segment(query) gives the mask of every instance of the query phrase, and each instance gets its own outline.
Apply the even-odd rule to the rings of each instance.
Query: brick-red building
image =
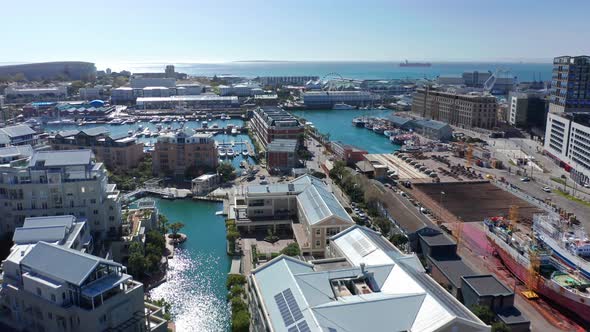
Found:
[[[270,143],[276,139],[289,139],[298,140],[300,136],[304,133],[304,128],[295,117],[282,109],[277,107],[264,107],[256,109],[253,113],[253,116],[250,122],[250,125],[259,141],[265,149],[269,143]]]

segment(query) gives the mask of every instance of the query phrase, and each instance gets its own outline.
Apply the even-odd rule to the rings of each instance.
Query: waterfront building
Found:
[[[590,114],[582,113],[548,113],[547,118],[547,126],[545,134],[544,148],[544,152],[563,168],[570,173],[570,177],[580,185],[590,184],[590,147],[588,143],[590,139]]]
[[[401,95],[413,93],[415,91],[416,85],[414,81],[404,80],[363,80],[360,85],[363,90],[367,90],[374,93],[392,95]]]
[[[345,144],[341,142],[337,141],[330,142],[330,147],[335,156],[336,159],[343,161],[349,166],[352,166],[361,161],[364,160],[364,156],[369,153],[366,150],[360,149],[352,145]]]
[[[14,146],[23,145],[36,145],[38,138],[36,132],[27,125],[20,124],[17,125],[0,128],[0,147]]]
[[[162,308],[145,304],[143,284],[133,280],[126,272],[125,267],[120,264],[59,245],[42,242],[23,246],[12,252],[2,264],[3,269],[2,306],[11,326],[17,330],[54,332],[69,331],[82,331],[95,332],[112,330],[123,331],[148,331],[161,332],[166,331],[166,321],[160,317]]]
[[[157,140],[153,154],[153,172],[160,175],[167,174],[177,176],[184,176],[186,171],[194,168],[204,170],[214,170],[218,165],[218,158],[216,144],[211,134],[197,134],[191,135],[182,131],[160,135]]]
[[[172,90],[167,87],[159,86],[149,86],[141,89],[142,91],[141,96],[144,97],[168,97],[171,95],[171,91]]]
[[[304,127],[294,116],[280,108],[276,107],[262,107],[253,111],[252,117],[250,121],[250,127],[260,143],[264,148],[275,139],[292,139],[299,140],[304,132]]]
[[[475,127],[488,129],[492,129],[496,126],[497,116],[497,101],[495,97],[478,93],[459,93],[447,91],[427,87],[417,89],[413,97],[412,112],[417,115],[424,118],[445,122],[449,124],[465,128],[470,128]]]
[[[48,142],[54,150],[69,150],[87,148],[91,149],[95,155],[97,159],[105,164],[109,170],[119,169],[122,170],[128,170],[137,167],[144,156],[143,149],[143,143],[139,143],[135,137],[130,137],[125,134],[114,136],[108,134],[107,128],[103,127],[95,127],[87,129],[62,131],[48,138]]]
[[[102,98],[104,89],[101,87],[86,87],[84,88],[80,88],[79,91],[80,98],[84,100],[90,100]]]
[[[134,89],[130,87],[121,87],[113,89],[112,88],[111,95],[111,102],[114,104],[127,104],[135,102],[136,98],[138,97],[134,91]]]
[[[409,124],[410,128],[419,134],[427,138],[434,140],[443,141],[447,141],[451,139],[453,131],[449,124],[440,121],[432,120],[412,120]]]
[[[262,86],[269,86],[274,87],[284,85],[294,85],[301,86],[305,85],[308,81],[315,81],[319,80],[319,76],[267,76],[263,77],[260,77],[259,80]]]
[[[92,252],[93,248],[93,242],[86,219],[79,219],[72,215],[61,215],[59,216],[35,217],[26,217],[23,226],[15,229],[12,240],[14,244],[11,249],[11,253],[17,250],[26,250],[27,246],[33,245],[41,241],[84,252]]]
[[[121,224],[120,215],[120,197],[115,185],[109,184],[106,170],[103,164],[94,161],[94,156],[91,150],[66,150],[62,151],[37,151],[28,159],[14,161],[0,170],[0,215],[0,233],[13,232],[17,227],[21,227],[26,217],[58,215],[63,214],[71,214],[81,218],[87,218],[89,227],[95,239],[118,236]]]
[[[220,182],[219,174],[204,174],[200,176],[191,180],[191,191],[193,195],[200,196],[206,195],[217,188]]]
[[[30,81],[51,80],[60,79],[83,80],[92,81],[96,76],[96,68],[94,64],[95,63],[66,61],[67,62],[50,62],[0,66],[0,77],[13,76],[18,74],[22,74]]]
[[[331,108],[336,104],[345,104],[353,106],[358,106],[371,105],[379,100],[379,96],[370,92],[364,91],[309,91],[302,93],[303,103],[308,108]]]
[[[41,118],[41,121],[49,121],[60,120],[63,118],[74,118],[97,119],[103,118],[115,111],[116,111],[116,106],[105,106],[105,103],[99,100],[94,100],[90,102],[61,102],[57,103],[47,102],[33,102],[24,106],[23,109],[23,115],[28,118],[33,117]]]
[[[240,106],[239,101],[237,96],[220,96],[209,94],[205,94],[201,95],[194,95],[162,97],[137,97],[136,102],[137,108],[142,109],[157,109],[164,108],[187,107],[206,109],[224,109],[237,108]]]
[[[31,145],[21,145],[17,146],[0,147],[0,166],[9,166],[10,163],[15,161],[24,159],[28,158],[32,155],[34,150]]]
[[[324,255],[328,238],[351,226],[355,223],[335,196],[329,191],[329,187],[322,181],[310,175],[304,175],[288,183],[264,185],[247,185],[244,197],[239,199],[244,201],[239,205],[237,197],[235,204],[236,225],[242,230],[248,232],[265,229],[271,227],[275,229],[291,228],[300,247],[303,255],[312,255],[317,258]]]
[[[511,92],[508,97],[509,108],[508,123],[514,126],[529,128],[536,127],[545,128],[544,124],[546,119],[546,104],[544,95],[542,93],[534,92]]]
[[[32,88],[26,87],[22,87],[8,86],[4,91],[5,96],[7,101],[15,102],[19,102],[37,100],[52,100],[56,101],[62,99],[67,98],[67,86],[37,87]]]
[[[289,171],[292,169],[297,167],[299,162],[297,154],[298,141],[294,139],[274,139],[266,148],[266,153],[267,167],[271,172],[284,173]]]
[[[176,88],[176,78],[158,77],[142,77],[135,75],[130,79],[130,87],[133,89],[143,89],[147,87],[157,87]]]
[[[253,331],[376,331],[490,331],[490,327],[486,325],[426,274],[416,255],[404,255],[376,232],[358,226],[354,226],[332,238],[330,246],[337,255],[328,259],[305,262],[286,256],[280,256],[253,270],[249,278],[250,304]]]
[[[223,85],[218,86],[220,96],[229,96],[248,97],[263,93],[263,91],[258,84],[251,82],[241,83],[229,86]]]
[[[586,112],[590,111],[590,56],[562,56],[554,58],[553,65],[551,92],[549,98],[549,112],[553,113],[574,112]]]
[[[201,84],[193,83],[187,83],[185,84],[177,84],[176,89],[176,95],[198,95],[202,93],[204,88]]]

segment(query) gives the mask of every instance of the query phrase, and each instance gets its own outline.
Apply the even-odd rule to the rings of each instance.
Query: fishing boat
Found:
[[[366,122],[364,125],[365,128],[371,130],[373,129],[373,123],[369,122]]]
[[[137,121],[133,118],[130,118],[126,120],[127,124],[135,124],[136,122]]]
[[[389,130],[386,130],[382,133],[387,137],[389,137],[399,134],[399,131],[397,130],[387,129]]]
[[[382,134],[384,133],[385,128],[381,126],[377,125],[373,127],[373,130],[375,133]]]
[[[577,272],[570,269],[552,257],[551,249],[547,247],[542,243],[538,244],[528,236],[512,232],[510,224],[503,217],[495,217],[484,220],[486,236],[495,253],[506,267],[516,278],[525,283],[528,289],[524,296],[533,297],[540,295],[548,299],[548,303],[554,303],[568,309],[586,322],[590,322],[590,280]]]
[[[365,122],[364,118],[360,117],[357,117],[352,120],[352,124],[357,127],[364,127],[365,123]]]
[[[234,150],[232,148],[228,148],[226,151],[227,157],[229,158],[233,158],[234,156]]]
[[[572,269],[578,269],[586,278],[590,278],[590,263],[587,259],[590,255],[590,242],[586,233],[582,227],[575,227],[555,213],[548,214],[538,214],[533,216],[533,230],[538,240],[542,242],[552,250],[554,256]]]

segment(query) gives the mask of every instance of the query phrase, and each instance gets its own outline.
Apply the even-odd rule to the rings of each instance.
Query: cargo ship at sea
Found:
[[[579,270],[586,278],[590,278],[590,262],[585,258],[590,257],[590,242],[586,233],[582,227],[573,225],[568,221],[563,219],[556,213],[538,214],[533,216],[533,230],[538,240],[542,242],[552,250],[554,256],[562,262],[571,268]]]
[[[484,220],[486,236],[495,252],[505,266],[516,278],[525,283],[530,290],[535,293],[527,292],[528,297],[537,294],[549,300],[549,303],[554,303],[570,311],[586,322],[590,322],[590,280],[586,278],[577,271],[573,271],[553,257],[551,250],[542,243],[538,245],[529,237],[518,232],[513,233],[507,220],[501,217],[497,217]]]
[[[408,62],[408,60],[404,60],[406,61],[400,63],[399,66],[402,67],[431,67],[431,63],[425,62]]]

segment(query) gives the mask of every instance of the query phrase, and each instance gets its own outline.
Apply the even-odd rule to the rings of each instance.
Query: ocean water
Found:
[[[322,134],[330,134],[330,141],[340,141],[344,143],[353,145],[372,153],[390,153],[399,150],[400,146],[392,144],[387,137],[364,128],[360,128],[352,125],[352,119],[356,117],[363,116],[383,117],[393,112],[390,110],[300,110],[291,112],[293,115],[301,117],[311,122]]]
[[[400,67],[398,62],[296,62],[236,62],[214,63],[175,63],[176,71],[199,76],[230,75],[253,78],[259,76],[286,76],[309,75],[323,77],[330,74],[338,74],[345,78],[358,79],[389,79],[412,78],[434,78],[440,75],[459,74],[468,71],[493,72],[497,69],[509,70],[519,81],[544,80],[551,80],[552,63],[542,63],[457,62],[442,62],[432,63],[432,67]],[[126,63],[113,66],[114,70],[128,70],[132,72],[163,72],[167,63]]]
[[[173,259],[169,260],[168,281],[148,292],[152,298],[157,299],[163,298],[172,305],[172,313],[175,317],[176,331],[181,332],[214,332],[229,331],[231,315],[226,298],[227,293],[225,284],[230,267],[231,262],[226,253],[225,228],[224,217],[216,216],[215,212],[222,209],[222,204],[209,202],[185,200],[177,200],[173,201],[156,199],[156,204],[159,212],[167,217],[170,222],[182,221],[185,225],[181,232],[187,234],[188,238],[176,251]]]

